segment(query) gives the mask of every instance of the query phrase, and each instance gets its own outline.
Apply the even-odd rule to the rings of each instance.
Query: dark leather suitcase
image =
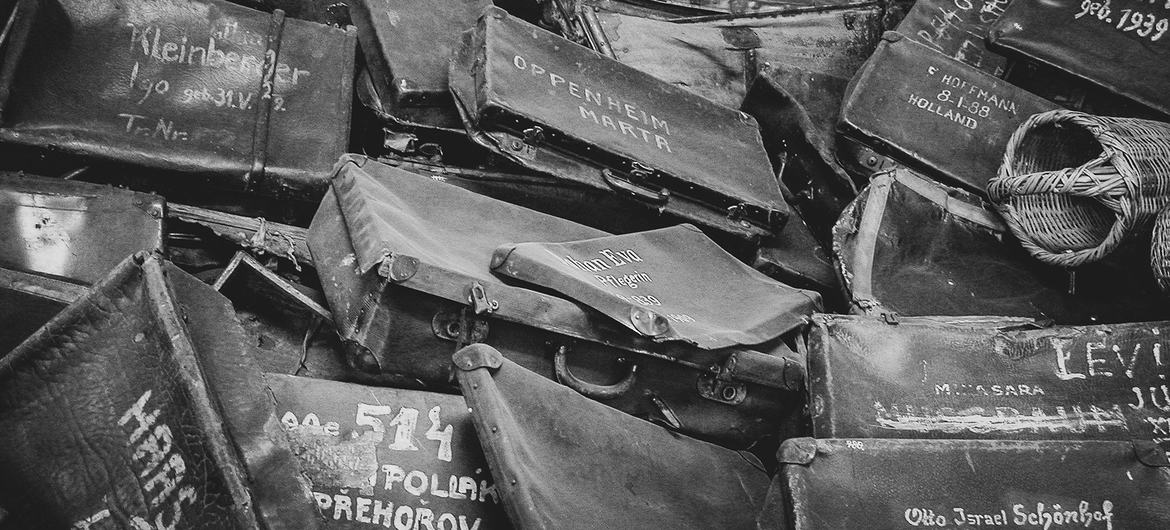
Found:
[[[281,431],[259,372],[245,353],[243,335],[228,303],[205,284],[158,259],[139,254],[125,260],[91,290],[0,361],[0,475],[0,504],[17,527],[132,528],[236,528],[279,527],[313,527],[317,520],[307,486],[296,473],[294,458]]]
[[[1112,441],[1057,441],[822,439],[788,439],[778,453],[784,467],[774,479],[758,527],[762,529],[830,529],[853,528],[884,529],[930,527],[994,527],[1052,529],[1165,528],[1170,525],[1170,479],[1166,454],[1146,442]]]
[[[466,343],[489,342],[523,365],[623,411],[662,422],[682,432],[741,446],[777,431],[799,403],[793,402],[802,377],[801,366],[781,335],[760,344],[705,349],[675,341],[659,342],[580,304],[491,274],[492,253],[501,245],[533,240],[554,243],[606,237],[605,233],[476,194],[355,155],[346,155],[339,163],[333,184],[310,228],[309,244],[336,326],[356,367],[375,373],[396,373],[413,377],[435,388],[451,387],[449,354]],[[800,324],[800,315],[817,307],[807,293],[786,287],[783,303],[753,309],[761,314],[780,315],[781,329]],[[709,300],[711,293],[698,288],[720,289],[739,278],[713,277],[691,291],[693,300]],[[639,271],[653,278],[664,263],[639,263]],[[600,270],[607,257],[595,255],[588,264]],[[631,280],[614,272],[597,275]],[[662,320],[652,317],[644,322],[657,325]]]
[[[1170,322],[1156,322],[1092,326],[1038,328],[1029,320],[998,317],[903,317],[894,323],[878,318],[817,314],[809,333],[808,348],[810,406],[815,436],[823,438],[1098,439],[1113,440],[1150,439],[1170,450],[1170,394],[1166,379],[1170,372],[1170,359],[1162,359],[1162,342]]]
[[[317,506],[331,528],[367,528],[379,525],[386,527],[485,530],[511,528],[501,506],[500,494],[475,434],[470,411],[462,397],[414,390],[382,388],[268,373],[267,377],[282,425],[299,460],[301,470],[310,480]]]
[[[998,78],[1003,78],[1007,71],[1008,66],[1006,57],[987,49],[985,38],[992,24],[996,22],[1012,0],[918,0],[896,28],[899,33],[944,55]]]
[[[842,107],[839,130],[876,150],[949,185],[961,186],[970,191],[983,193],[987,181],[995,175],[1010,136],[1031,114],[1059,108],[1054,104],[1012,86],[976,68],[947,57],[896,32],[887,32],[874,54],[853,79]]]
[[[440,2],[420,1],[351,0],[351,15],[357,28],[371,83],[358,85],[359,91],[372,89],[373,93],[362,99],[382,119],[398,129],[417,127],[462,130],[462,123],[448,88],[448,61],[460,44],[460,35],[475,24],[482,12],[492,4],[491,0],[444,0]]]
[[[1164,115],[1170,115],[1170,38],[1170,14],[1162,3],[1128,0],[1097,2],[1078,2],[1071,0],[1053,0],[1044,2],[1013,2],[991,28],[987,38],[992,48],[1029,58],[1081,78],[1145,105]]]
[[[750,528],[767,491],[767,475],[758,461],[747,455],[676,434],[587,399],[512,362],[488,345],[474,344],[457,352],[453,359],[472,420],[492,470],[505,509],[517,529],[668,528]]]
[[[834,229],[834,254],[855,313],[896,313],[907,316],[998,315],[1050,319],[1062,324],[1095,324],[1170,318],[1170,313],[1149,276],[1132,273],[1148,260],[1148,249],[1124,249],[1125,258],[1070,270],[1044,265],[1029,256],[1010,235],[991,205],[973,194],[938,184],[904,169],[879,174],[845,212]]]
[[[636,213],[654,212],[674,220],[693,223],[719,236],[751,241],[773,234],[783,226],[789,212],[762,144],[755,120],[743,113],[731,110],[507,15],[504,11],[491,7],[463,37],[462,44],[451,63],[449,83],[469,136],[483,147],[556,182],[606,192]]]
[[[86,293],[88,288],[74,283],[20,271],[0,268],[0,322],[4,322],[0,329],[0,358],[26,339],[68,305]]]
[[[317,199],[325,186],[329,166],[347,147],[356,38],[353,32],[288,18],[281,11],[269,14],[217,0],[64,0],[45,5],[27,38],[26,51],[6,85],[12,92],[0,111],[0,142],[27,150],[73,155],[81,166],[94,162],[150,170],[160,184],[176,179],[193,186],[208,182],[219,188],[261,193],[283,198]]]
[[[81,284],[91,284],[106,276],[109,271],[131,254],[164,250],[162,217],[166,203],[160,196],[87,183],[0,172],[0,267],[49,276]]]

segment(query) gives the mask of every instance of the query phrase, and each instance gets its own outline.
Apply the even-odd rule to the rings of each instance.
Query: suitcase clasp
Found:
[[[498,300],[490,300],[486,292],[486,288],[482,284],[477,281],[472,284],[469,290],[468,298],[473,310],[476,315],[489,314],[500,308]]]

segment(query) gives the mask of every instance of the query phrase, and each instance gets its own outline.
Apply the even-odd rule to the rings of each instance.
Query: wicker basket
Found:
[[[1138,119],[1103,117],[1067,110],[1058,110],[1032,115],[1010,138],[998,176],[988,183],[988,193],[1013,233],[1033,256],[1049,264],[1072,267],[1101,259],[1117,248],[1125,239],[1146,226],[1170,199],[1170,124]]]
[[[1170,206],[1162,210],[1156,217],[1154,224],[1150,250],[1150,264],[1155,278],[1162,292],[1170,295]]]

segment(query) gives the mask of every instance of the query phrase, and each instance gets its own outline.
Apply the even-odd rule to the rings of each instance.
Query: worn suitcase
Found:
[[[1016,88],[978,69],[945,56],[896,32],[887,32],[874,54],[852,81],[842,108],[839,130],[931,177],[981,194],[989,179],[995,175],[1009,137],[1031,114],[1059,108],[1054,104]]]
[[[778,452],[783,468],[775,477],[759,520],[759,529],[830,529],[853,528],[883,529],[929,527],[1000,527],[1046,529],[1083,528],[1096,529],[1129,528],[1153,529],[1170,527],[1170,470],[1165,453],[1142,441],[1078,441],[821,439],[788,439]]]
[[[0,320],[3,324],[0,328],[0,358],[26,339],[58,313],[87,292],[88,288],[74,283],[11,269],[0,268]]]
[[[928,47],[950,58],[961,62],[997,78],[1003,78],[1007,71],[1008,66],[1006,57],[987,49],[985,38],[992,24],[998,20],[1012,0],[918,0],[897,27],[899,33]]]
[[[261,255],[266,254],[283,258],[298,268],[307,265],[312,266],[311,256],[306,242],[306,229],[269,221],[263,217],[255,218],[241,216],[214,210],[175,203],[169,203],[167,210],[168,219],[205,228],[216,236]]]
[[[0,267],[55,277],[80,284],[90,284],[99,280],[128,256],[137,252],[161,251],[164,245],[162,220],[165,202],[160,196],[86,183],[0,172]]]
[[[1030,257],[1011,236],[990,205],[971,193],[938,184],[905,169],[880,174],[845,211],[834,230],[834,254],[854,312],[876,314],[891,312],[909,316],[999,315],[1051,319],[1063,324],[1108,323],[1170,318],[1170,313],[1148,274],[1134,274],[1134,267],[1146,266],[1146,249],[1128,249],[1117,259],[1071,270],[1044,265]]]
[[[1028,320],[997,317],[904,317],[893,323],[879,318],[835,315],[816,315],[809,333],[808,346],[809,391],[814,433],[818,438],[1104,439],[1113,440],[1149,439],[1170,450],[1170,394],[1166,379],[1170,372],[1170,360],[1162,357],[1162,341],[1170,322],[1156,322],[1090,326],[1038,328]]]
[[[988,34],[989,44],[996,50],[1001,50],[1049,65],[1136,101],[1164,115],[1170,115],[1170,37],[1164,36],[1170,28],[1170,14],[1163,4],[1136,0],[1120,0],[1115,4],[1109,2],[1077,2],[1070,0],[1054,0],[1046,2],[1015,2],[1007,8]]]
[[[205,284],[158,259],[139,254],[125,260],[91,290],[0,361],[0,469],[0,504],[17,527],[92,528],[257,528],[261,522],[274,527],[313,527],[316,519],[308,488],[296,473],[294,458],[281,431],[259,372],[244,352],[243,335],[228,303]]]
[[[356,367],[375,373],[396,373],[415,377],[434,388],[450,388],[450,353],[466,343],[489,342],[523,365],[623,411],[658,420],[682,432],[741,446],[779,429],[784,417],[800,407],[792,390],[800,388],[803,367],[780,336],[749,347],[734,346],[706,349],[675,341],[658,342],[573,301],[526,287],[490,273],[493,251],[501,245],[532,240],[555,243],[606,237],[606,233],[505,203],[357,156],[345,155],[339,163],[333,184],[310,228],[309,244],[336,326]],[[752,309],[762,315],[780,315],[780,329],[794,329],[816,305],[808,293],[788,288],[781,302]],[[609,271],[597,275],[624,284],[656,278],[664,263],[638,262],[639,275],[618,274],[607,257],[598,254],[582,266]],[[672,294],[703,300],[740,279],[726,274],[687,287],[677,286]],[[625,260],[627,248],[614,248],[614,258]],[[662,320],[650,317],[645,323],[658,325]]]
[[[195,186],[207,182],[220,188],[315,200],[323,191],[329,166],[347,147],[356,38],[353,32],[285,17],[282,11],[267,14],[218,0],[61,0],[42,10],[27,38],[26,51],[11,78],[0,78],[11,92],[0,112],[0,143],[40,152],[74,154],[79,166],[97,162],[160,171]]]
[[[415,1],[351,0],[351,15],[356,26],[372,86],[358,85],[359,90],[373,88],[373,97],[364,97],[365,102],[381,102],[370,109],[382,119],[399,128],[421,127],[442,128],[463,131],[462,123],[448,87],[448,62],[459,44],[461,33],[473,26],[483,11],[492,4],[490,0],[445,0],[441,2]]]
[[[675,434],[592,401],[517,365],[489,346],[477,343],[458,351],[453,358],[471,418],[497,482],[503,506],[517,529],[672,528],[750,528],[767,492],[767,474],[755,457]]]
[[[382,388],[268,373],[267,377],[282,424],[299,459],[301,471],[309,478],[317,505],[330,528],[367,528],[372,525],[463,530],[486,530],[511,528],[500,504],[500,496],[472,425],[471,414],[462,397],[414,390]]]
[[[474,28],[463,34],[462,44],[451,62],[449,84],[470,137],[489,150],[558,182],[608,192],[631,207],[631,215],[662,215],[700,226],[718,236],[753,241],[780,230],[789,213],[762,145],[755,120],[741,112],[731,110],[512,17],[496,7],[488,9]]]

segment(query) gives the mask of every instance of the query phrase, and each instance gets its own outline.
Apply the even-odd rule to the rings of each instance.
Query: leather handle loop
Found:
[[[669,199],[669,193],[664,190],[657,193],[638,186],[624,179],[620,178],[610,169],[602,169],[601,174],[604,181],[612,188],[646,202],[658,205],[663,205],[667,203]]]
[[[612,385],[600,385],[583,381],[572,374],[568,369],[566,360],[568,348],[564,346],[558,346],[554,360],[554,367],[557,380],[566,386],[589,398],[599,400],[616,398],[632,389],[636,378],[637,364],[632,364],[628,373],[621,381]]]

